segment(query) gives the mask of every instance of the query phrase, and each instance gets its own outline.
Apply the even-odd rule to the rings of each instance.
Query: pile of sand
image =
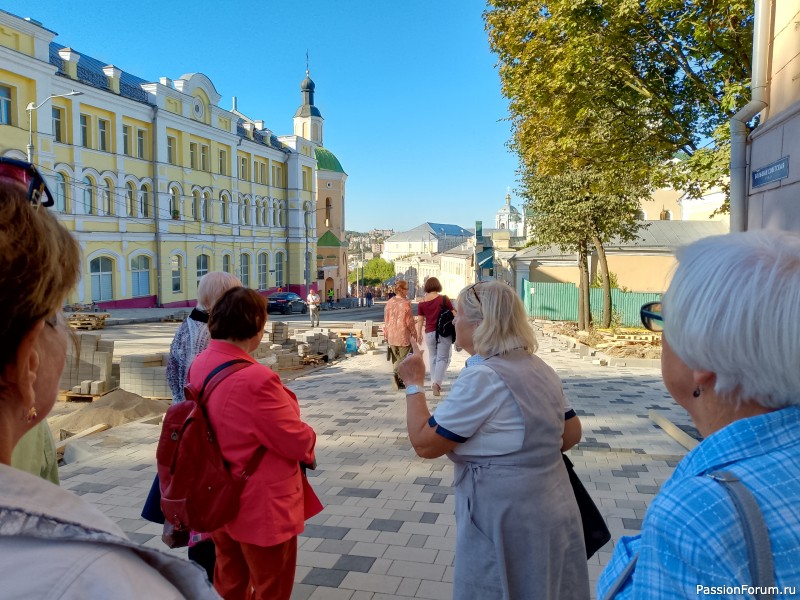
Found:
[[[120,389],[116,389],[93,402],[85,404],[79,408],[67,414],[52,417],[48,419],[49,426],[58,440],[60,430],[77,433],[100,423],[116,426],[149,416],[159,416],[165,413],[170,404],[168,401],[147,399],[135,394]]]

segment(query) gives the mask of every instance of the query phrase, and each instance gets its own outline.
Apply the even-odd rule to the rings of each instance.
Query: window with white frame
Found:
[[[229,221],[229,203],[227,194],[224,192],[220,192],[220,222],[227,224]]]
[[[226,273],[230,273],[231,271],[231,256],[227,254],[225,254],[222,258],[222,271]]]
[[[68,200],[67,195],[68,193],[66,176],[62,173],[58,172],[56,175],[55,200],[55,209],[60,212],[67,212],[67,204]]]
[[[267,253],[259,253],[257,260],[258,290],[266,290],[267,288],[268,257]]]
[[[79,118],[80,126],[80,137],[81,135],[80,143],[82,147],[86,148],[90,148],[90,117],[82,113]]]
[[[137,217],[137,195],[135,185],[131,182],[126,183],[126,195],[127,213],[129,217]]]
[[[240,256],[240,279],[244,287],[250,287],[249,274],[250,276],[250,258],[249,254],[243,253]]]
[[[98,119],[98,129],[99,137],[98,135],[99,150],[104,151],[108,151],[109,145],[109,140],[110,126],[109,121],[102,119]]]
[[[201,202],[199,189],[192,192],[192,219],[196,221],[200,221],[200,202]]]
[[[204,192],[202,198],[202,220],[209,223],[212,219],[211,218],[212,207],[211,209],[211,197],[209,192]]]
[[[84,209],[84,214],[94,214],[95,210],[94,195],[94,181],[88,176],[82,180],[83,191]]]
[[[284,255],[282,252],[278,252],[275,256],[275,285],[278,287],[283,287],[284,279]]]
[[[107,257],[99,257],[94,259],[90,263],[91,293],[92,302],[96,302],[113,300],[113,262],[111,258]]]
[[[132,293],[133,297],[150,296],[150,260],[147,256],[141,255],[131,259]]]
[[[60,143],[64,142],[64,132],[63,128],[64,122],[62,109],[58,107],[52,107],[52,125],[54,141]]]
[[[167,163],[174,165],[177,163],[177,139],[172,136],[167,136]]]
[[[179,193],[177,189],[173,187],[170,191],[169,209],[171,217],[176,219],[180,217],[180,200]]]
[[[218,170],[219,174],[224,176],[227,175],[227,168],[228,164],[227,151],[220,148],[218,155]]]
[[[197,281],[199,285],[200,278],[209,272],[209,256],[205,254],[201,254],[197,256],[196,263],[196,271]]]
[[[123,153],[127,156],[131,156],[131,126],[125,125],[123,127]]]
[[[141,129],[137,129],[137,157],[141,159],[146,158],[145,134],[145,130]]]
[[[245,225],[249,225],[250,215],[250,206],[248,198],[244,198],[242,202],[241,207],[240,223]]]
[[[170,260],[171,271],[172,287],[173,293],[179,293],[182,289],[182,257],[177,255],[173,255]]]
[[[239,178],[243,180],[248,180],[248,161],[247,157],[242,156],[244,157],[240,157],[240,174]]]
[[[139,194],[139,214],[144,217],[150,217],[150,195],[148,186],[143,184],[141,187]]]
[[[102,200],[100,208],[100,214],[107,215],[113,215],[114,196],[115,190],[113,182],[111,179],[106,179],[104,188],[102,191]]]
[[[203,171],[210,171],[209,154],[209,145],[201,145],[200,150],[200,169]]]
[[[0,125],[12,125],[12,92],[11,87],[0,85]]]

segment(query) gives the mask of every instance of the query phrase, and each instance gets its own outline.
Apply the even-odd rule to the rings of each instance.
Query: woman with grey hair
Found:
[[[229,289],[242,285],[239,279],[233,275],[225,272],[209,272],[199,280],[197,291],[197,305],[179,327],[171,345],[166,371],[166,376],[173,398],[173,402],[180,402],[184,400],[184,390],[188,370],[196,355],[203,351],[208,346],[210,338],[207,325],[209,313],[219,298]]]
[[[411,341],[415,352],[400,365],[399,373],[406,385],[408,437],[419,457],[434,458],[446,453],[454,464],[456,539],[453,597],[462,600],[585,600],[589,598],[589,581],[581,518],[561,452],[578,440],[565,435],[565,399],[560,378],[534,353],[538,344],[522,303],[509,285],[494,281],[467,286],[458,296],[455,323],[457,343],[473,357],[479,358],[460,373],[449,394],[430,415],[424,393],[425,368],[416,341]]]
[[[664,385],[677,403],[686,409],[704,440],[684,457],[647,510],[640,535],[621,538],[598,583],[597,598],[695,598],[710,595],[743,598],[766,598],[766,589],[774,586],[781,595],[797,597],[800,576],[800,428],[800,235],[774,231],[755,231],[705,238],[678,251],[679,263],[662,303],[649,303],[642,308],[642,321],[650,330],[663,331],[661,360]]]

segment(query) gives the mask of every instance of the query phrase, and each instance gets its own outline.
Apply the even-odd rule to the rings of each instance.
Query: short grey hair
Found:
[[[512,287],[505,283],[497,281],[487,281],[468,286],[459,293],[456,306],[459,318],[478,324],[473,335],[473,343],[476,353],[484,357],[507,353],[515,349],[523,349],[532,354],[537,350],[538,345],[534,331],[530,324],[522,301],[517,295]]]
[[[197,308],[201,310],[210,311],[222,295],[228,290],[234,287],[242,286],[241,280],[228,272],[210,272],[200,278],[197,290]]]
[[[800,238],[798,234],[773,230],[760,230],[704,238],[678,251],[677,256],[679,263],[663,300],[664,335],[676,354],[690,369],[710,371],[716,374],[715,392],[733,402],[753,401],[767,408],[777,409],[800,403],[800,372],[797,362],[800,351]]]

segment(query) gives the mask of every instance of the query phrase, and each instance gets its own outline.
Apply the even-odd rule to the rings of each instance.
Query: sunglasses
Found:
[[[643,326],[647,329],[654,332],[662,332],[664,321],[662,313],[662,303],[659,301],[644,304],[640,310],[640,316]]]
[[[479,296],[476,289],[474,288],[484,282],[476,282],[466,289],[471,290],[474,295],[477,302],[478,302],[479,306],[482,306],[482,304]]]
[[[35,166],[27,162],[5,157],[0,157],[0,180],[5,179],[11,179],[23,185],[27,190],[27,199],[32,205],[49,207],[53,206],[54,202],[53,198],[43,178]]]

